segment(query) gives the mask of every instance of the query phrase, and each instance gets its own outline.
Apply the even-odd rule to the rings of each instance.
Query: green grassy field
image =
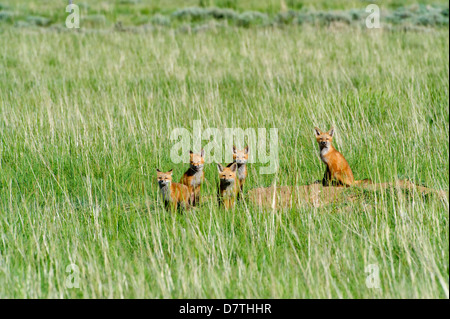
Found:
[[[327,206],[276,210],[262,209],[247,201],[228,213],[216,206],[217,169],[214,163],[205,165],[207,182],[202,189],[204,204],[187,214],[170,214],[162,208],[154,169],[173,170],[177,181],[188,166],[170,162],[170,132],[179,126],[191,130],[194,120],[200,119],[205,127],[278,128],[280,167],[275,175],[259,175],[260,163],[250,164],[246,190],[269,185],[306,185],[322,177],[324,171],[313,132],[314,125],[326,129],[336,126],[335,145],[348,159],[356,179],[370,178],[378,183],[408,178],[418,184],[449,192],[449,28],[427,28],[422,31],[372,30],[350,26],[261,28],[212,27],[204,32],[190,33],[171,28],[136,33],[111,30],[61,33],[41,28],[19,28],[0,24],[0,298],[419,298],[448,298],[449,262],[449,198],[399,193],[394,189],[369,193],[353,187],[347,192],[362,199],[355,202],[339,201]],[[380,289],[366,287],[367,265],[380,267]],[[68,288],[66,267],[74,263],[79,269],[79,288]]]

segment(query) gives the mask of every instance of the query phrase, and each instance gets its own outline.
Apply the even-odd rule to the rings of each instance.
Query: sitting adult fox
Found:
[[[315,127],[316,139],[319,145],[321,159],[327,166],[325,174],[322,180],[323,186],[335,185],[336,186],[349,186],[364,183],[372,183],[368,179],[356,181],[354,179],[353,173],[347,161],[342,154],[333,147],[332,142],[334,132],[334,128],[332,128],[327,132],[322,132],[319,128]]]

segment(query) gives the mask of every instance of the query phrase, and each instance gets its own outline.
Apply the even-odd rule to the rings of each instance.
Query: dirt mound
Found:
[[[262,187],[250,190],[247,195],[249,201],[259,206],[271,208],[284,208],[297,207],[307,205],[311,205],[315,207],[321,207],[336,202],[352,202],[358,199],[354,192],[349,188],[332,186],[324,187],[318,183],[309,185],[295,186]],[[399,190],[406,190],[423,194],[436,194],[443,198],[448,198],[448,192],[416,185],[408,180],[398,180],[394,182],[384,183],[363,183],[357,187],[361,189],[375,191],[384,189],[395,188]]]

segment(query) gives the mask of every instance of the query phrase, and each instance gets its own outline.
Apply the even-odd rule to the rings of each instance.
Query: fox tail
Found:
[[[373,184],[372,180],[368,179],[364,179],[362,180],[358,180],[353,183],[356,185],[362,185]]]

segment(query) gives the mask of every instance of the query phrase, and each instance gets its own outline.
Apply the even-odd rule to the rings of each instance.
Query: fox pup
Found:
[[[321,159],[327,166],[326,171],[324,177],[322,181],[323,186],[329,186],[330,184],[340,186],[351,186],[354,182],[354,177],[351,169],[348,163],[342,154],[335,149],[332,145],[332,140],[334,133],[334,128],[332,128],[327,132],[322,132],[319,128],[315,127],[316,139],[319,145],[320,149],[320,155]]]
[[[227,210],[234,207],[236,198],[239,190],[238,180],[236,174],[237,167],[237,163],[234,163],[227,167],[224,168],[221,164],[217,164],[218,167],[219,179],[218,199],[219,205],[223,205]]]
[[[162,172],[157,168],[157,179],[161,192],[162,196],[166,209],[175,209],[181,207],[186,210],[190,209],[189,208],[189,191],[187,186],[177,183],[172,183],[172,174],[173,170],[166,172]]]
[[[204,165],[204,150],[202,149],[200,154],[195,154],[190,150],[190,165],[189,169],[185,172],[180,181],[180,183],[185,185],[188,187],[190,196],[190,203],[193,207],[199,203],[200,190],[201,184],[204,180],[204,173],[203,169]]]
[[[239,191],[242,192],[243,188],[247,175],[247,169],[246,164],[248,161],[248,151],[249,149],[247,145],[242,151],[237,150],[235,146],[233,144],[233,163],[228,164],[227,168],[228,167],[229,167],[234,163],[237,163],[237,171],[236,173],[239,185]]]

